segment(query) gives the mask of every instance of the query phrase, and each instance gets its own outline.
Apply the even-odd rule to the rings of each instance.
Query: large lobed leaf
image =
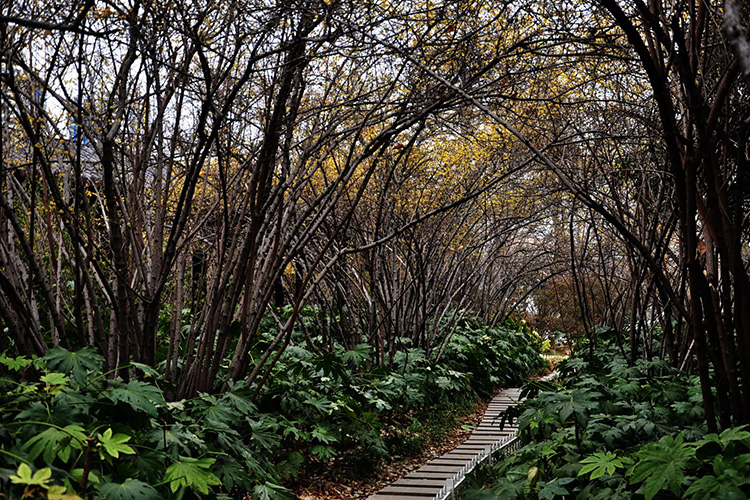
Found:
[[[618,469],[623,469],[628,462],[628,459],[617,457],[616,453],[608,452],[598,452],[589,457],[585,458],[579,462],[585,465],[579,472],[578,476],[583,476],[590,473],[590,479],[596,479],[601,477],[606,474],[611,475]]]
[[[298,498],[292,492],[281,486],[268,482],[256,486],[253,490],[253,494],[252,496],[253,500],[295,500]]]
[[[50,427],[41,432],[30,439],[23,445],[22,449],[29,449],[28,456],[29,460],[34,460],[41,455],[45,463],[50,464],[54,461],[56,457],[60,458],[63,462],[67,463],[73,450],[83,450],[83,444],[87,438],[84,429],[76,425],[69,425],[63,428]]]
[[[138,480],[130,479],[126,479],[124,483],[109,483],[102,485],[99,489],[99,495],[97,500],[158,500],[162,498],[158,491],[148,484]]]
[[[169,482],[171,491],[175,492],[182,487],[192,488],[204,494],[208,494],[210,486],[220,485],[221,481],[211,470],[215,460],[211,458],[202,458],[200,459],[180,456],[179,461],[169,466],[165,472],[164,481]]]
[[[51,349],[47,352],[44,358],[47,362],[48,368],[72,374],[76,382],[80,385],[84,385],[87,381],[89,371],[101,371],[104,359],[93,346],[85,347],[75,352],[72,352],[58,346]]]
[[[166,405],[165,401],[161,391],[155,386],[136,380],[131,380],[126,384],[121,382],[117,382],[109,397],[110,401],[116,402],[121,401],[126,403],[134,409],[138,411],[142,411],[152,416],[157,416],[157,408]]]
[[[644,481],[641,490],[647,500],[651,500],[658,493],[666,488],[679,497],[681,493],[681,486],[685,479],[684,471],[694,459],[696,450],[690,445],[684,443],[684,437],[681,432],[677,437],[665,436],[655,443],[649,443],[639,450],[635,455],[638,460],[632,472],[631,484]]]

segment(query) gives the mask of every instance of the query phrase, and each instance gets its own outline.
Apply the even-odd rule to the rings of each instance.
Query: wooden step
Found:
[[[445,480],[431,479],[419,479],[411,478],[408,476],[400,479],[391,485],[392,486],[400,485],[407,486],[431,487],[435,487],[442,488],[445,484]]]
[[[430,462],[431,465],[448,466],[456,466],[460,469],[467,463],[472,459],[465,460],[467,459],[456,459],[444,458],[440,458],[434,459]]]
[[[378,493],[368,498],[368,500],[434,500],[436,495],[435,494],[429,495],[407,495],[387,493]]]
[[[436,487],[407,486],[397,485],[393,484],[381,490],[380,493],[391,494],[396,494],[404,496],[434,495],[438,493],[442,486]]]
[[[421,471],[417,470],[412,472],[408,474],[405,478],[414,479],[419,479],[436,480],[445,481],[453,476],[455,472],[443,472]]]
[[[436,465],[431,462],[430,463],[418,469],[419,472],[451,473],[452,474],[457,472],[462,469],[463,465]]]
[[[499,443],[515,433],[518,427],[507,425],[501,430],[499,424],[505,411],[509,408],[515,406],[518,401],[518,389],[510,389],[501,392],[490,402],[484,416],[479,424],[465,441],[452,450],[439,457],[434,458],[427,464],[399,479],[372,496],[367,500],[434,500],[437,494],[459,471],[491,446]]]
[[[443,455],[441,458],[456,460],[470,461],[478,455],[478,453],[467,453],[455,452],[455,450]]]

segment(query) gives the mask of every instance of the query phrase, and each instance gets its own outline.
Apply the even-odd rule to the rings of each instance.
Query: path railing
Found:
[[[449,498],[453,499],[456,489],[461,485],[468,475],[480,464],[486,460],[492,461],[499,453],[506,457],[519,449],[521,445],[521,440],[514,434],[508,436],[504,439],[498,442],[488,446],[466,464],[453,477],[448,479],[445,486],[435,495],[434,500],[445,500]]]

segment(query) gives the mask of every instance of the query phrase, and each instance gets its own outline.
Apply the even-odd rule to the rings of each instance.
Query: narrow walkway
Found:
[[[512,388],[502,391],[492,399],[481,422],[468,439],[451,451],[439,457],[388,486],[369,498],[368,500],[433,500],[440,491],[464,466],[468,464],[490,446],[496,444],[516,432],[516,427],[507,425],[500,431],[501,414],[508,408],[518,403],[520,388]]]

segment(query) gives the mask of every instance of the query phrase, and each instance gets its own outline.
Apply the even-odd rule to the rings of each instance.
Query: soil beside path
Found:
[[[453,449],[462,443],[471,435],[473,428],[478,425],[487,409],[490,399],[477,404],[473,412],[463,418],[449,434],[440,442],[427,447],[419,456],[409,457],[393,462],[380,464],[377,468],[369,477],[360,479],[349,479],[340,477],[335,469],[316,475],[308,475],[298,478],[295,483],[286,485],[299,496],[301,500],[364,500],[384,487],[389,484]],[[473,426],[468,430],[461,430],[465,426]]]

